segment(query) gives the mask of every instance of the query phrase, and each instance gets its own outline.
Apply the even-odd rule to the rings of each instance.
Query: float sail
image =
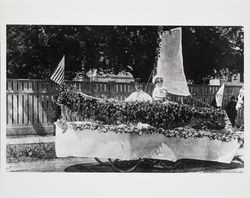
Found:
[[[183,66],[182,46],[181,39],[182,41],[181,34],[181,28],[176,28],[169,31],[167,31],[163,32],[161,36],[160,51],[160,55],[158,59],[157,66],[157,75],[158,75],[162,76],[164,80],[163,84],[167,89],[170,94],[185,96],[187,96],[191,95],[188,88],[186,79]]]

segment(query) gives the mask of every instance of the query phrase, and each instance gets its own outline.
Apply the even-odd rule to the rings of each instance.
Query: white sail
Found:
[[[186,79],[183,67],[182,46],[181,41],[182,40],[181,35],[181,28],[176,28],[169,31],[165,31],[161,36],[160,51],[160,55],[158,59],[157,66],[157,75],[159,75],[163,77],[164,81],[163,80],[163,85],[167,88],[168,92],[175,95],[187,96],[191,95],[188,88]]]

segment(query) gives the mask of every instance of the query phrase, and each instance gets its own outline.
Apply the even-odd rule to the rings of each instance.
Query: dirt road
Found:
[[[28,162],[8,163],[6,166],[6,170],[12,172],[116,172],[109,164],[109,163],[104,161],[104,165],[99,164],[92,158],[58,158],[51,160],[41,160],[32,162]],[[153,167],[148,166],[147,164],[143,163],[139,165],[135,172],[152,172],[175,173],[185,173],[190,172],[209,173],[213,172],[214,173],[242,173],[244,169],[244,165],[235,159],[231,164],[225,164],[213,162],[208,162],[193,160],[182,160],[176,167],[171,164],[164,164],[168,166],[165,166],[157,165]]]

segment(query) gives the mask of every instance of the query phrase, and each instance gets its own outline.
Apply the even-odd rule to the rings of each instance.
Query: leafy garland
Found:
[[[68,128],[72,128],[75,131],[91,130],[94,131],[94,130],[103,133],[111,132],[115,133],[119,133],[132,134],[141,136],[142,135],[161,134],[167,137],[172,138],[170,137],[183,138],[185,139],[190,138],[195,138],[193,139],[206,137],[212,140],[218,140],[224,142],[229,142],[235,139],[237,139],[239,142],[243,142],[243,139],[239,134],[230,132],[224,133],[219,133],[215,131],[207,131],[199,130],[192,128],[188,126],[184,127],[178,127],[174,129],[169,129],[157,128],[149,125],[145,127],[141,127],[140,125],[135,125],[131,124],[127,125],[122,124],[120,125],[105,125],[97,123],[89,123],[87,122],[83,123],[65,122],[65,121],[61,119],[57,121],[57,124],[65,133]]]
[[[147,102],[132,102],[128,103],[124,102],[119,102],[101,101],[93,98],[89,98],[82,94],[74,91],[69,88],[64,88],[60,93],[57,101],[59,105],[64,105],[68,109],[67,111],[76,117],[81,121],[89,120],[98,121],[104,124],[115,125],[132,123],[133,124],[140,122],[142,123],[146,123],[154,127],[166,129],[171,129],[182,126],[189,126],[196,129],[212,129],[216,130],[225,128],[225,113],[221,110],[210,108],[199,108],[188,105],[171,102],[167,103],[155,102],[151,103]],[[67,116],[63,115],[64,119]],[[62,113],[65,114],[64,110]]]

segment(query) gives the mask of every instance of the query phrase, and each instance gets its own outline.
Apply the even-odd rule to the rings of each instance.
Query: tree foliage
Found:
[[[183,52],[184,66],[185,72],[188,78],[193,80],[197,83],[202,83],[205,77],[214,76],[221,70],[227,68],[234,73],[237,72],[243,73],[243,27],[183,27]]]
[[[7,78],[39,78],[46,79],[50,77],[64,53],[66,58],[65,78],[70,80],[74,78],[78,72],[84,73],[91,69],[97,68],[100,72],[110,72],[115,74],[124,71],[130,71],[134,77],[140,77],[147,82],[153,69],[156,65],[158,49],[160,40],[159,35],[160,31],[170,30],[174,26],[166,26],[162,27],[156,26],[59,26],[37,25],[9,25],[7,28]],[[192,80],[197,83],[202,83],[205,77],[209,75],[215,75],[214,71],[226,68],[234,72],[243,72],[243,28],[238,26],[228,27],[185,26],[181,28],[183,33],[182,39],[183,49],[184,68],[187,78]]]

